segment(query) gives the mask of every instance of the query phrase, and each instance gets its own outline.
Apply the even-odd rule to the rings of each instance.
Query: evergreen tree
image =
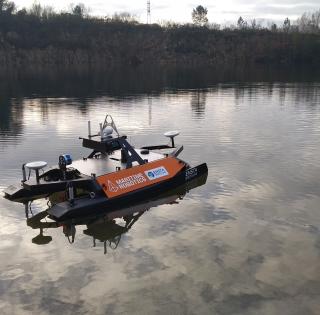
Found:
[[[208,10],[204,7],[200,5],[193,9],[192,14],[192,20],[195,25],[199,26],[203,26],[208,23],[208,19],[207,16]]]

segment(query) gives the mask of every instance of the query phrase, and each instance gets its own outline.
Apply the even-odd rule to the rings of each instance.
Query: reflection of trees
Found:
[[[167,89],[194,89],[191,96],[191,107],[195,115],[201,118],[205,112],[207,92],[206,87],[213,86],[218,82],[239,82],[225,87],[221,84],[218,89],[233,87],[236,103],[248,97],[253,99],[257,95],[264,93],[269,97],[273,96],[273,91],[279,93],[280,105],[286,101],[286,94],[295,101],[301,103],[305,102],[316,107],[319,101],[318,85],[314,84],[293,84],[288,91],[288,84],[271,83],[275,81],[282,82],[298,81],[309,82],[317,82],[320,74],[315,74],[306,68],[301,74],[296,68],[293,73],[279,69],[265,69],[257,68],[239,69],[235,68],[230,70],[226,68],[215,70],[208,68],[182,68],[148,67],[128,68],[123,67],[110,69],[106,72],[92,72],[66,73],[58,72],[23,73],[19,76],[9,76],[5,78],[0,73],[0,133],[15,136],[22,133],[24,113],[28,110],[24,103],[26,99],[36,100],[34,95],[38,95],[34,106],[38,106],[43,121],[48,121],[51,107],[57,112],[60,108],[71,105],[75,108],[85,117],[93,99],[102,96],[111,96],[117,101],[129,96],[135,101],[128,104],[139,107],[146,95],[153,95],[149,99],[149,122],[151,123],[152,98],[159,95]],[[250,82],[267,82],[262,84],[251,84]]]
[[[6,94],[12,97],[34,97],[34,96],[54,98],[74,98],[81,103],[81,112],[87,108],[86,99],[104,95],[120,98],[128,95],[138,97],[147,94],[158,95],[166,89],[200,89],[196,93],[205,92],[200,90],[224,82],[246,82],[246,87],[250,86],[249,82],[275,82],[319,81],[319,74],[315,68],[288,69],[261,67],[234,67],[228,66],[217,69],[213,67],[171,67],[141,66],[139,67],[114,67],[104,71],[100,69],[78,69],[78,71],[71,71],[60,69],[26,70],[17,76],[5,77],[0,73],[0,95],[6,90]]]
[[[243,99],[245,94],[244,95],[245,91],[245,88],[241,85],[236,85],[234,88],[234,96],[236,101],[239,101]]]
[[[286,97],[287,87],[288,86],[284,83],[280,83],[278,87],[279,99],[279,103],[280,105],[284,105]]]
[[[43,122],[47,120],[48,120],[49,111],[49,107],[50,105],[47,98],[41,98],[40,100],[39,98],[40,111],[41,115],[41,119]]]
[[[233,87],[235,103],[238,104],[241,102],[247,102],[251,100],[256,100],[259,96],[259,98],[268,97],[263,100],[269,103],[274,101],[274,105],[290,105],[295,104],[299,106],[301,105],[305,105],[309,108],[315,108],[318,106],[320,97],[319,88],[317,83],[289,83],[291,82],[283,83],[285,82],[277,83],[271,82],[267,82],[262,85],[253,83],[247,84],[238,84]],[[276,99],[272,100],[273,95]]]
[[[309,106],[307,107],[312,109],[317,108],[320,102],[320,97],[319,86],[316,82],[316,84],[312,83],[307,85],[303,84],[295,84],[293,89],[294,93],[294,96],[296,104],[301,104]],[[306,93],[306,90],[308,90],[308,93]]]
[[[198,89],[194,92],[191,97],[191,107],[196,116],[200,118],[204,116],[206,103],[207,93],[207,91]]]
[[[272,82],[267,82],[266,85],[266,92],[268,97],[272,97],[273,93],[274,83]]]
[[[17,136],[22,133],[23,125],[23,108],[22,103],[20,99],[13,100],[8,97],[0,95],[0,130],[1,134],[4,134],[8,136]]]

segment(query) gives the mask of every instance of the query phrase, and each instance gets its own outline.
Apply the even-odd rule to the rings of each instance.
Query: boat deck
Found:
[[[113,154],[104,156],[102,155],[98,158],[76,160],[69,166],[77,169],[81,173],[89,176],[93,173],[99,176],[109,173],[115,172],[117,167],[124,169],[126,168],[126,163],[121,163],[121,151],[117,149]],[[141,154],[141,149],[134,149],[140,155],[142,159],[146,159],[150,162],[164,158],[164,155],[162,154],[149,151],[149,154]],[[134,161],[133,166],[139,165],[138,163]]]

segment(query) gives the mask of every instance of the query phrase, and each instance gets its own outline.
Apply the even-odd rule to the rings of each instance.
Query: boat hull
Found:
[[[138,202],[142,200],[150,199],[159,195],[165,191],[172,189],[180,185],[191,181],[208,173],[208,169],[206,163],[204,163],[195,167],[186,169],[182,171],[172,178],[127,193],[113,198],[109,198],[103,194],[91,199],[87,197],[83,198],[75,199],[73,203],[67,201],[54,205],[47,211],[50,217],[58,221],[63,220],[70,219],[74,217],[84,216],[100,212],[105,211],[109,208],[114,210],[125,206],[128,204]]]
[[[63,191],[67,188],[66,187],[70,181],[63,181],[45,182],[41,180],[39,184],[34,181],[30,181],[23,183],[18,187],[13,185],[7,187],[4,191],[4,197],[11,201],[20,202],[24,203],[24,202],[45,197],[53,193]],[[96,186],[95,182],[89,177],[84,178],[72,180],[73,184],[78,188],[85,189],[89,189]]]

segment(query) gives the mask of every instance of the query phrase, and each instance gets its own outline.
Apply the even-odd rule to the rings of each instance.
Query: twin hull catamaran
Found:
[[[119,133],[111,116],[107,115],[97,134],[91,135],[91,123],[88,121],[88,138],[82,138],[82,145],[92,150],[88,157],[75,161],[67,154],[59,156],[59,165],[44,171],[47,163],[43,161],[30,162],[22,165],[22,171],[23,177],[20,185],[9,186],[4,192],[6,198],[14,201],[23,202],[51,195],[58,192],[66,192],[67,200],[55,203],[47,211],[50,217],[57,220],[61,220],[83,215],[87,215],[94,209],[104,209],[124,206],[129,203],[154,197],[166,190],[170,189],[206,174],[208,170],[205,163],[192,167],[178,157],[184,147],[175,147],[174,138],[180,133],[176,131],[165,132],[165,136],[171,139],[171,145],[161,145],[145,146],[137,150],[129,144],[126,136]],[[31,170],[35,172],[35,177],[30,177]],[[27,170],[29,170],[29,176],[27,179]],[[96,136],[101,138],[95,141]],[[39,174],[41,169],[43,173]]]

